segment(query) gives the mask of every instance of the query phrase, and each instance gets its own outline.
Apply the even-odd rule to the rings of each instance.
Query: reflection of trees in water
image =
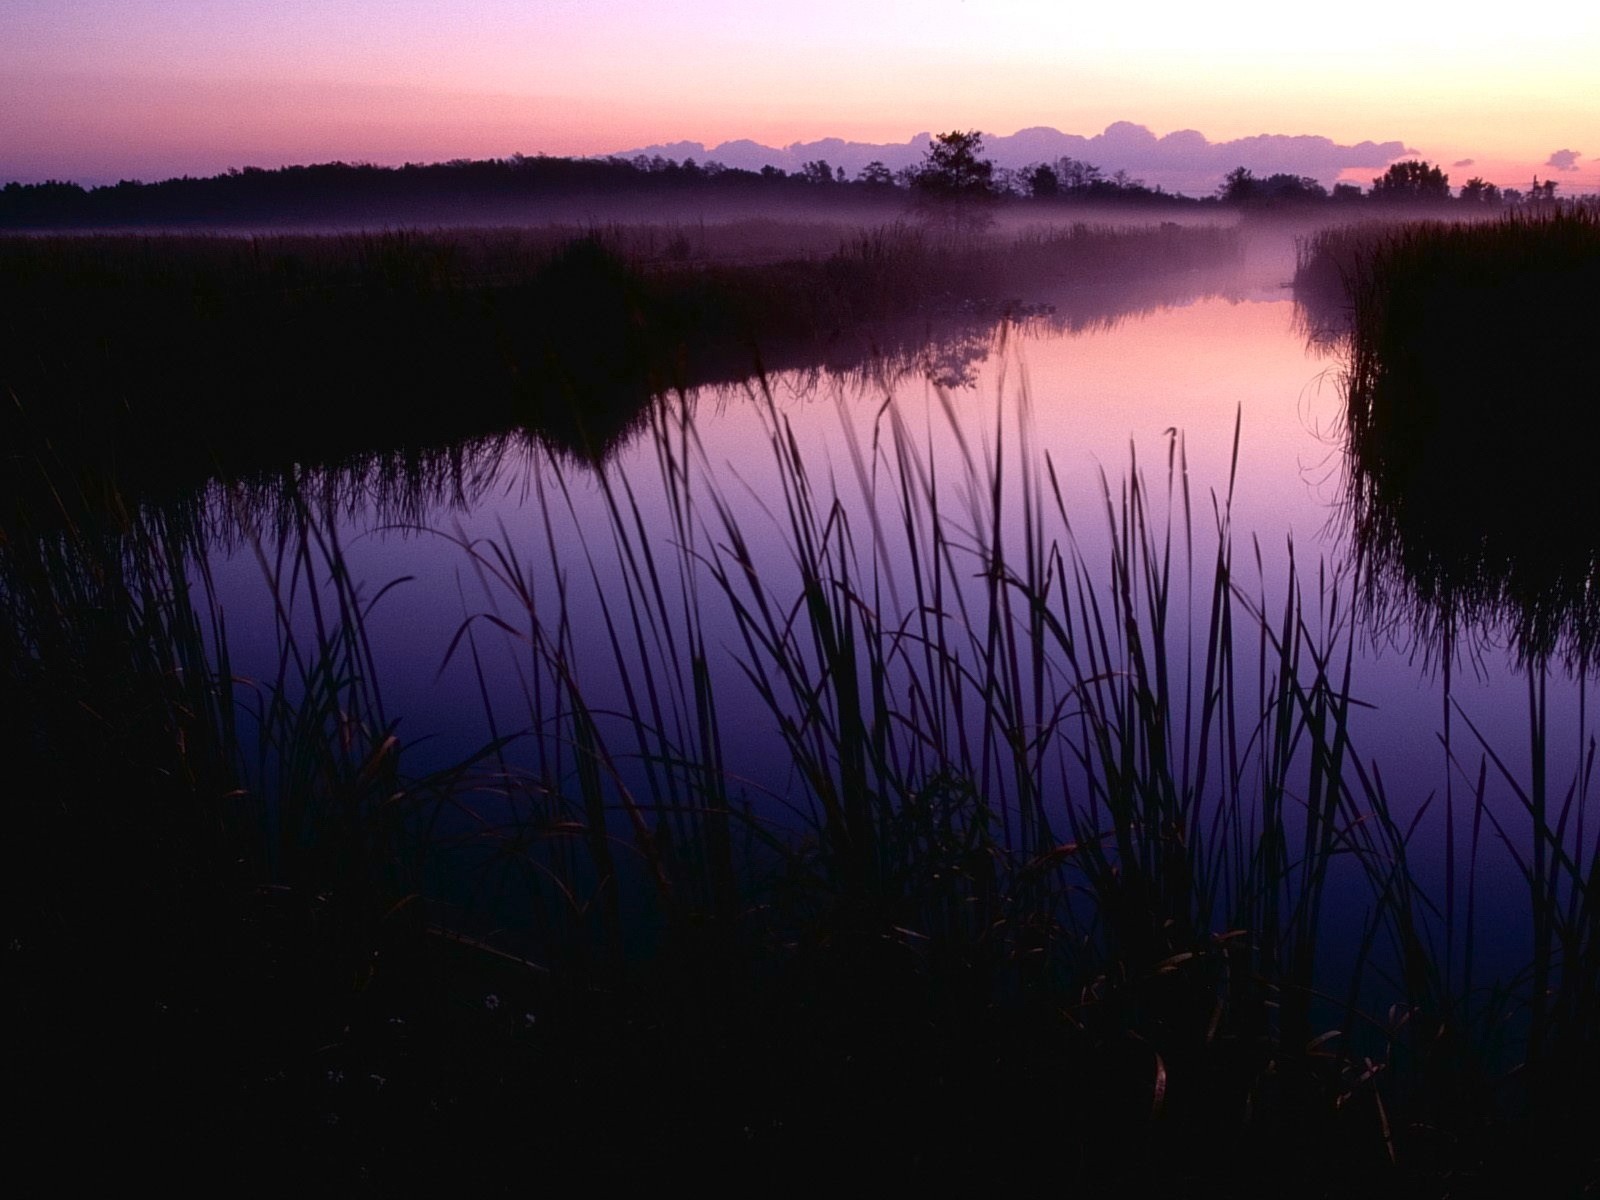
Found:
[[[803,395],[828,385],[880,396],[906,383],[926,381],[957,390],[975,385],[980,367],[1009,339],[1049,338],[1111,331],[1130,320],[1215,297],[1241,300],[1248,289],[1229,270],[1193,271],[1163,276],[1129,275],[1061,285],[1035,292],[1035,300],[979,298],[953,302],[940,313],[841,332],[827,342],[807,341],[771,344],[741,360],[736,356],[689,380],[687,390],[704,387],[738,395],[759,379],[783,375],[790,391]],[[616,445],[621,446],[644,426],[632,424]]]
[[[1001,336],[996,329],[968,331],[965,335],[930,344],[926,349],[919,364],[922,372],[935,386],[945,388],[969,388],[975,385],[979,366],[988,359],[992,349]]]
[[[509,461],[546,451],[572,462],[599,462],[631,444],[648,426],[651,404],[694,404],[699,391],[733,404],[761,382],[782,376],[788,393],[802,397],[828,387],[879,397],[907,384],[925,382],[957,390],[975,385],[981,366],[1011,341],[1110,331],[1129,320],[1215,296],[1238,298],[1230,273],[1193,271],[1172,276],[1130,276],[1056,288],[1039,301],[977,299],[955,303],[944,313],[843,331],[826,340],[796,339],[702,355],[696,365],[677,363],[671,372],[653,369],[635,378],[586,379],[574,384],[569,408],[555,403],[540,423],[422,451],[371,453],[332,462],[296,480],[292,494],[314,495],[348,513],[365,506],[385,519],[403,524],[438,506],[468,508],[498,479]],[[276,485],[266,476],[250,486],[260,496],[270,495]]]

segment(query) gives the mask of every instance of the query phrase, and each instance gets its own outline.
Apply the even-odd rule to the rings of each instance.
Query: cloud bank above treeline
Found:
[[[1412,153],[1401,141],[1366,141],[1344,146],[1322,136],[1265,134],[1214,143],[1197,130],[1186,129],[1159,136],[1143,125],[1120,120],[1094,136],[1069,134],[1047,126],[1031,127],[1009,135],[984,134],[984,154],[1001,166],[1017,168],[1066,156],[1099,166],[1107,174],[1121,170],[1163,190],[1203,196],[1216,190],[1229,170],[1242,166],[1261,176],[1284,173],[1314,177],[1327,186],[1348,169],[1381,171],[1391,162]],[[714,161],[730,167],[758,170],[768,164],[790,172],[820,158],[852,175],[872,161],[880,161],[892,170],[920,162],[933,134],[923,131],[903,143],[869,143],[830,138],[773,148],[744,138],[710,146],[688,140],[616,152],[618,157],[657,156],[679,160]]]

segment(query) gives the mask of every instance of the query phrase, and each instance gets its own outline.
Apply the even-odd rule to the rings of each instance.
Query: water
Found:
[[[1340,351],[1308,341],[1285,281],[1293,267],[1281,244],[1258,249],[1236,271],[1172,282],[1171,302],[1098,322],[1028,320],[951,339],[924,361],[874,373],[781,372],[760,385],[708,388],[666,401],[660,420],[677,457],[663,462],[661,437],[642,429],[597,469],[522,443],[471,448],[463,494],[405,507],[356,499],[335,522],[349,568],[365,598],[394,583],[367,615],[383,696],[416,771],[467,757],[496,733],[541,729],[559,744],[570,736],[548,722],[552,675],[530,634],[532,614],[563,635],[582,693],[625,771],[607,786],[648,808],[650,782],[633,726],[612,714],[662,711],[678,745],[692,736],[693,696],[661,662],[688,660],[688,631],[698,631],[710,662],[731,797],[774,828],[814,829],[816,799],[799,776],[742,664],[752,660],[743,631],[707,567],[730,547],[726,523],[709,498],[721,497],[773,596],[799,596],[783,473],[772,444],[775,429],[793,441],[813,490],[848,513],[856,563],[898,583],[869,594],[885,613],[910,614],[911,561],[894,521],[892,431],[895,421],[936,483],[950,528],[978,536],[989,504],[965,468],[966,454],[988,462],[999,445],[1014,489],[1022,461],[1053,466],[1072,535],[1090,565],[1109,553],[1106,506],[1136,469],[1148,483],[1158,524],[1182,518],[1183,480],[1168,469],[1181,445],[1197,545],[1195,605],[1203,605],[1216,517],[1230,491],[1236,587],[1276,614],[1287,589],[1291,552],[1312,615],[1321,580],[1341,580],[1341,621],[1352,611],[1348,535],[1342,524]],[[1423,654],[1404,630],[1360,628],[1354,641],[1352,745],[1409,832],[1414,869],[1423,881],[1440,881],[1449,859],[1464,873],[1470,828],[1465,816],[1485,761],[1487,810],[1513,846],[1527,847],[1529,819],[1516,791],[1532,778],[1528,675],[1492,637],[1454,664],[1447,698],[1437,653]],[[214,564],[240,674],[270,678],[276,645],[259,560],[245,537]],[[1549,781],[1558,801],[1573,783],[1586,738],[1580,685],[1557,667],[1548,672]],[[1483,828],[1479,887],[1525,889],[1493,828]],[[693,519],[675,523],[663,476],[685,462]],[[537,738],[525,738],[505,752],[512,763],[536,772]],[[1358,933],[1361,914],[1331,913],[1331,924]],[[503,577],[514,557],[522,598]],[[878,486],[876,534],[865,496]],[[1011,545],[1022,535],[1009,520],[1000,534]],[[556,768],[572,779],[571,745]],[[974,557],[964,573],[976,581],[983,564]]]

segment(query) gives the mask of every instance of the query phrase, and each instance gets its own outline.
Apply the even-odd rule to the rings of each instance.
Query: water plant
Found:
[[[7,754],[28,767],[76,763],[26,808],[14,873],[31,902],[10,915],[25,958],[23,1022],[65,1040],[107,988],[146,1015],[164,1002],[186,1015],[131,1052],[111,1030],[81,1053],[96,1080],[165,1056],[160,1081],[208,1131],[248,1134],[291,1174],[316,1155],[386,1185],[500,1170],[499,1153],[459,1156],[460,1138],[588,1171],[624,1128],[642,1177],[676,1164],[823,1176],[851,1165],[890,1180],[1025,1179],[1043,1145],[1072,1179],[1195,1192],[1386,1189],[1398,1194],[1502,1186],[1538,1165],[1559,1193],[1598,1174],[1577,1133],[1599,1008],[1589,742],[1570,781],[1558,776],[1539,670],[1529,671],[1529,774],[1461,719],[1444,744],[1459,777],[1438,803],[1391,795],[1383,767],[1360,752],[1359,577],[1245,540],[1232,526],[1233,477],[1194,490],[1181,435],[1098,490],[1104,522],[1077,518],[1069,479],[1033,439],[1028,388],[1018,385],[981,421],[949,390],[931,392],[942,457],[903,397],[842,414],[840,450],[821,458],[758,382],[767,442],[732,474],[709,453],[686,394],[644,409],[650,461],[594,464],[514,438],[479,444],[477,454],[517,453],[532,492],[517,524],[474,537],[418,520],[408,489],[486,488],[483,462],[376,458],[394,518],[457,545],[464,576],[482,584],[444,657],[480,684],[484,738],[467,758],[433,763],[384,702],[372,614],[405,594],[355,579],[338,520],[364,483],[315,470],[237,479],[168,509],[142,504],[39,452],[29,504],[7,509],[0,546]],[[258,568],[271,603],[271,668],[244,679],[229,614],[208,582],[219,521]],[[1498,843],[1526,885],[1527,970],[1489,985],[1476,965],[1488,901],[1479,874]],[[1418,831],[1442,809],[1451,850],[1442,890],[1418,861]],[[95,984],[105,961],[138,986]],[[138,893],[141,877],[200,881]]]
[[[0,433],[10,445],[39,445],[131,496],[168,494],[220,474],[231,479],[365,453],[418,454],[436,446],[523,429],[581,455],[602,456],[639,427],[650,396],[663,389],[740,381],[787,366],[860,367],[998,322],[1048,292],[1090,278],[1114,260],[1125,287],[1095,290],[1061,319],[1105,319],[1161,301],[1160,279],[1187,287],[1190,268],[1228,262],[1238,253],[1232,231],[1204,227],[1116,230],[1079,226],[993,239],[940,238],[901,224],[867,230],[802,225],[790,231],[697,229],[700,257],[685,260],[660,248],[685,238],[681,230],[601,228],[283,237],[92,237],[0,239],[0,319],[10,332],[0,352]]]
[[[1596,517],[1584,451],[1593,387],[1574,366],[1600,311],[1600,221],[1591,207],[1572,207],[1469,224],[1424,223],[1327,231],[1303,246],[1298,280],[1313,290],[1334,276],[1350,317],[1347,370],[1348,510],[1355,545],[1367,561],[1368,596],[1374,618],[1419,631],[1424,643],[1462,635],[1474,626],[1503,627],[1527,660],[1538,661],[1558,652],[1574,663],[1591,661],[1597,633],[1588,590],[1600,562],[1591,530]]]
[[[1535,854],[1522,862],[1537,911],[1530,975],[1485,998],[1470,964],[1475,887],[1449,877],[1441,905],[1411,864],[1413,836],[1428,806],[1402,815],[1354,741],[1352,582],[1322,567],[1305,583],[1290,551],[1286,591],[1246,587],[1235,564],[1227,487],[1211,497],[1209,527],[1196,529],[1181,439],[1173,438],[1159,492],[1137,470],[1103,494],[1107,528],[1097,537],[1073,526],[1054,464],[998,422],[980,450],[948,393],[940,398],[964,466],[948,479],[888,399],[867,431],[846,418],[846,461],[824,481],[770,396],[757,393],[770,415],[766,519],[733,502],[682,407],[654,414],[661,492],[631,474],[602,473],[599,530],[558,462],[542,477],[543,552],[519,551],[516,535],[463,541],[493,604],[457,634],[458,651],[491,625],[524,648],[526,724],[547,748],[530,794],[566,797],[592,833],[607,816],[665,908],[667,947],[693,946],[697,977],[679,985],[703,1014],[730,979],[768,978],[870,1010],[869,996],[948,1038],[985,1029],[999,1012],[1030,1030],[1027,1050],[1120,1097],[1110,1127],[1070,1104],[1080,1134],[1125,1146],[1152,1138],[1178,1157],[1225,1131],[1276,1164],[1283,1149],[1354,1177],[1428,1160],[1436,1136],[1457,1156],[1497,1120],[1493,1081],[1513,1064],[1492,1043],[1509,1012],[1531,1016],[1527,1064],[1592,1053],[1593,933],[1586,933],[1593,872],[1574,829],[1588,790],[1580,773],[1559,812],[1522,790]],[[755,703],[782,748],[784,787],[750,777],[718,714]],[[606,844],[595,843],[592,878],[607,901],[583,906],[601,944],[621,943],[626,871]],[[585,548],[577,572],[545,587],[534,564],[558,557],[550,511],[570,517]],[[1325,927],[1330,908],[1367,910],[1352,946]],[[1483,773],[1505,764],[1485,745],[1473,813],[1472,863],[1485,819]],[[712,664],[714,628],[731,635],[742,685]],[[514,820],[491,838],[542,855]],[[584,681],[618,679],[602,709]],[[805,1130],[812,1116],[781,1103],[781,1121]],[[594,615],[586,637],[572,613]]]

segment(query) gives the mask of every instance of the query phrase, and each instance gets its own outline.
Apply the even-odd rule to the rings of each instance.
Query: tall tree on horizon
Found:
[[[945,132],[933,138],[913,179],[920,207],[926,217],[938,224],[966,232],[975,232],[988,226],[993,219],[986,210],[987,204],[997,199],[994,162],[981,156],[983,148],[982,135],[978,130]]]
[[[1391,164],[1383,175],[1375,178],[1370,194],[1375,199],[1397,201],[1422,202],[1449,200],[1450,196],[1448,176],[1424,160],[1406,160]]]

